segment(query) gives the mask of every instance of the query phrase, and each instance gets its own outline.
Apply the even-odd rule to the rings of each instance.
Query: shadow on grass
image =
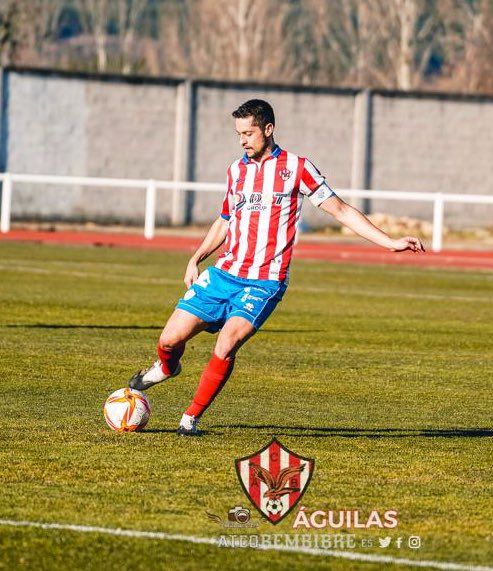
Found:
[[[85,324],[8,324],[2,325],[0,327],[13,328],[55,329],[97,329],[120,330],[149,330],[162,329],[162,325],[107,325]]]
[[[459,437],[464,438],[493,437],[493,429],[487,428],[461,428],[439,429],[414,429],[380,428],[369,429],[355,428],[302,427],[298,426],[258,425],[238,424],[233,424],[229,425],[212,425],[211,429],[222,428],[241,430],[249,430],[264,431],[270,434],[290,436],[302,436],[320,438],[335,437],[358,438],[390,438],[433,437],[454,438]]]
[[[259,329],[258,334],[266,333],[270,334],[285,333],[311,333],[326,332],[330,330],[326,329],[311,329],[309,328],[301,329],[296,329]]]
[[[0,327],[11,328],[53,329],[97,329],[120,330],[149,330],[162,329],[163,324],[157,325],[109,325],[87,324],[52,324],[38,323],[36,324],[8,324],[0,325]],[[279,329],[275,330],[267,329],[263,329],[258,332],[261,333],[275,334],[296,333],[315,333],[328,331],[325,329]]]
[[[177,429],[175,428],[172,429],[162,428],[145,429],[139,431],[139,434],[147,434],[145,433],[152,434],[161,433],[166,434],[164,433],[172,434],[176,435]],[[216,436],[222,434],[222,432],[217,432],[215,431],[211,433],[210,431],[201,429],[201,435],[193,438],[200,438],[207,435]],[[179,437],[186,441],[186,437]]]
[[[172,429],[173,428],[153,428],[151,429],[145,428],[141,430],[139,430],[139,434],[146,434],[161,433],[165,433],[176,434],[176,428]]]

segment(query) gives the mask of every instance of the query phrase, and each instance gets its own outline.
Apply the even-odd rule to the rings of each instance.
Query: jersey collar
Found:
[[[264,160],[268,160],[271,158],[275,158],[279,156],[282,151],[282,149],[276,144],[273,148],[270,156],[266,159]],[[242,162],[245,164],[250,164],[248,163],[253,162],[251,160],[246,153],[245,153],[242,158]]]

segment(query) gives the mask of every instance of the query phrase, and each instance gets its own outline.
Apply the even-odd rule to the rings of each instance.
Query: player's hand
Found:
[[[417,237],[407,236],[402,238],[393,240],[393,245],[390,250],[397,252],[409,250],[417,253],[420,252],[425,252],[425,249],[422,243]]]
[[[194,260],[190,260],[187,266],[186,273],[185,272],[184,282],[188,289],[192,284],[196,281],[199,275],[199,269],[197,264]]]

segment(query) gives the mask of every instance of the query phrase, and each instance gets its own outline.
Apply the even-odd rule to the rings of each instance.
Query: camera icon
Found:
[[[240,506],[236,506],[228,511],[228,520],[232,522],[243,524],[247,523],[250,519],[250,510],[247,509]]]
[[[408,544],[409,548],[414,549],[419,549],[421,546],[421,537],[419,536],[410,536],[408,539]]]

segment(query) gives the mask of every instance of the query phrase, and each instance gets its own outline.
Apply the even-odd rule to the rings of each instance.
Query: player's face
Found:
[[[269,144],[273,131],[273,124],[267,124],[263,131],[258,125],[253,125],[254,118],[252,116],[245,118],[237,118],[235,121],[236,131],[239,137],[240,144],[246,153],[248,157],[255,160],[261,158]]]

